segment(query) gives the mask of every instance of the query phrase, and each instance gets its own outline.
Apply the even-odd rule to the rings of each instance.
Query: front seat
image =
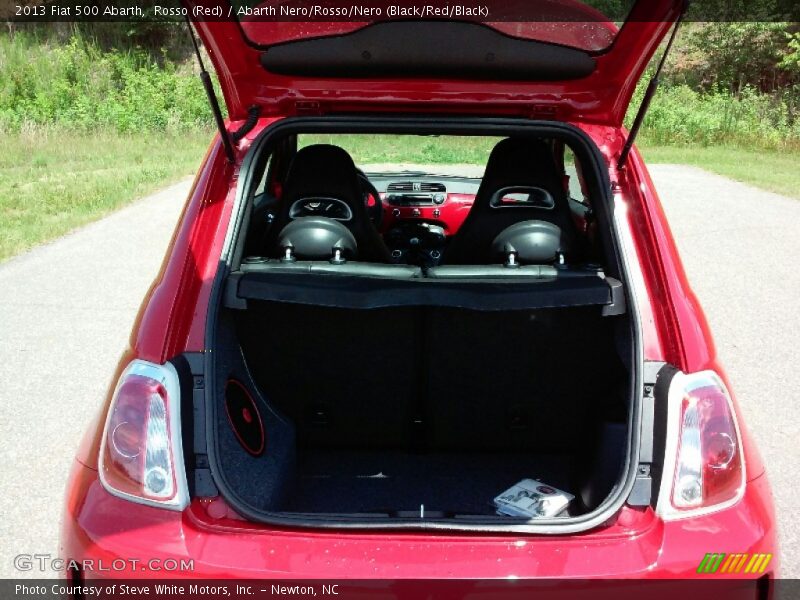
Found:
[[[358,261],[390,263],[390,254],[380,235],[369,218],[363,192],[354,162],[348,153],[338,146],[323,144],[306,146],[297,152],[291,164],[283,188],[280,209],[271,228],[272,235],[267,243],[267,251],[272,255],[277,256],[281,254],[281,249],[277,247],[278,235],[291,220],[290,210],[298,200],[320,198],[331,198],[340,200],[348,206],[352,215],[350,219],[342,222],[352,233],[357,243]]]
[[[576,242],[579,238],[576,227],[572,219],[567,196],[551,145],[540,139],[508,138],[499,142],[491,152],[482,181],[470,212],[444,254],[442,264],[491,264],[499,261],[492,249],[493,240],[503,231],[514,224],[529,220],[549,222],[561,230],[561,246],[568,258],[574,258]],[[497,205],[498,191],[515,189],[532,191],[543,190],[552,198],[552,207],[529,205]]]

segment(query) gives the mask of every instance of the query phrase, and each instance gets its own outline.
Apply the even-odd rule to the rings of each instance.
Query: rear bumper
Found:
[[[492,536],[457,533],[376,533],[280,530],[217,515],[219,507],[196,501],[182,513],[138,505],[108,494],[99,482],[97,472],[76,462],[71,474],[61,535],[60,557],[83,565],[82,578],[181,578],[377,579],[630,578],[693,578],[706,553],[773,554],[764,573],[736,575],[745,578],[774,577],[779,568],[774,515],[768,481],[764,475],[748,483],[744,499],[732,508],[708,516],[665,523],[651,513],[624,509],[615,523],[604,530],[576,536]],[[726,578],[731,576],[715,572],[702,577]]]

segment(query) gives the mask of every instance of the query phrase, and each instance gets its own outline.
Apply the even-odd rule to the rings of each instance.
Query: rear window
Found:
[[[456,8],[447,2],[431,2],[424,6],[378,1],[367,4],[356,3],[351,0],[330,0],[312,5],[295,1],[285,2],[273,0],[233,0],[232,5],[246,38],[255,45],[265,47],[289,41],[351,33],[373,23],[394,19],[449,19],[455,21],[483,22],[500,32],[513,37],[565,46],[589,52],[600,52],[611,46],[618,30],[618,25],[625,21],[636,0],[529,0],[523,3],[510,3],[505,0],[496,0],[486,5],[488,13],[471,15],[450,12]]]

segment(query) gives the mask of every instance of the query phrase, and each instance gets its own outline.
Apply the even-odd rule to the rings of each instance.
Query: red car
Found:
[[[194,25],[216,69],[228,115],[202,164],[158,278],[144,302],[101,412],[82,443],[68,486],[61,547],[74,582],[106,577],[522,580],[612,578],[731,578],[751,584],[762,599],[779,567],[772,496],[762,463],[716,355],[706,321],[686,279],[651,179],[622,122],[639,77],[681,17],[683,1],[640,1],[620,28],[578,1],[549,2],[553,22],[398,20],[273,22],[244,15],[239,22],[198,21]],[[365,144],[384,144],[402,163],[404,147],[486,148],[482,169],[356,165],[353,158]]]

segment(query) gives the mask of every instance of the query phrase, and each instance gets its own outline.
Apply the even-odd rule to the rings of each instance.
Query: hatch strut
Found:
[[[676,21],[666,47],[655,72],[648,85],[643,97],[642,102],[631,127],[628,137],[620,155],[617,165],[617,169],[623,169],[650,105],[652,99],[660,82],[660,75],[671,49],[680,25],[685,15],[689,2],[685,2],[682,10]]]
[[[186,19],[189,33],[200,68],[200,77],[206,92],[219,131],[226,156],[229,162],[233,163],[235,159],[233,146],[228,132],[225,127],[224,122],[219,104],[213,88],[213,84],[211,78],[204,65],[198,44],[194,34],[188,15]]]

